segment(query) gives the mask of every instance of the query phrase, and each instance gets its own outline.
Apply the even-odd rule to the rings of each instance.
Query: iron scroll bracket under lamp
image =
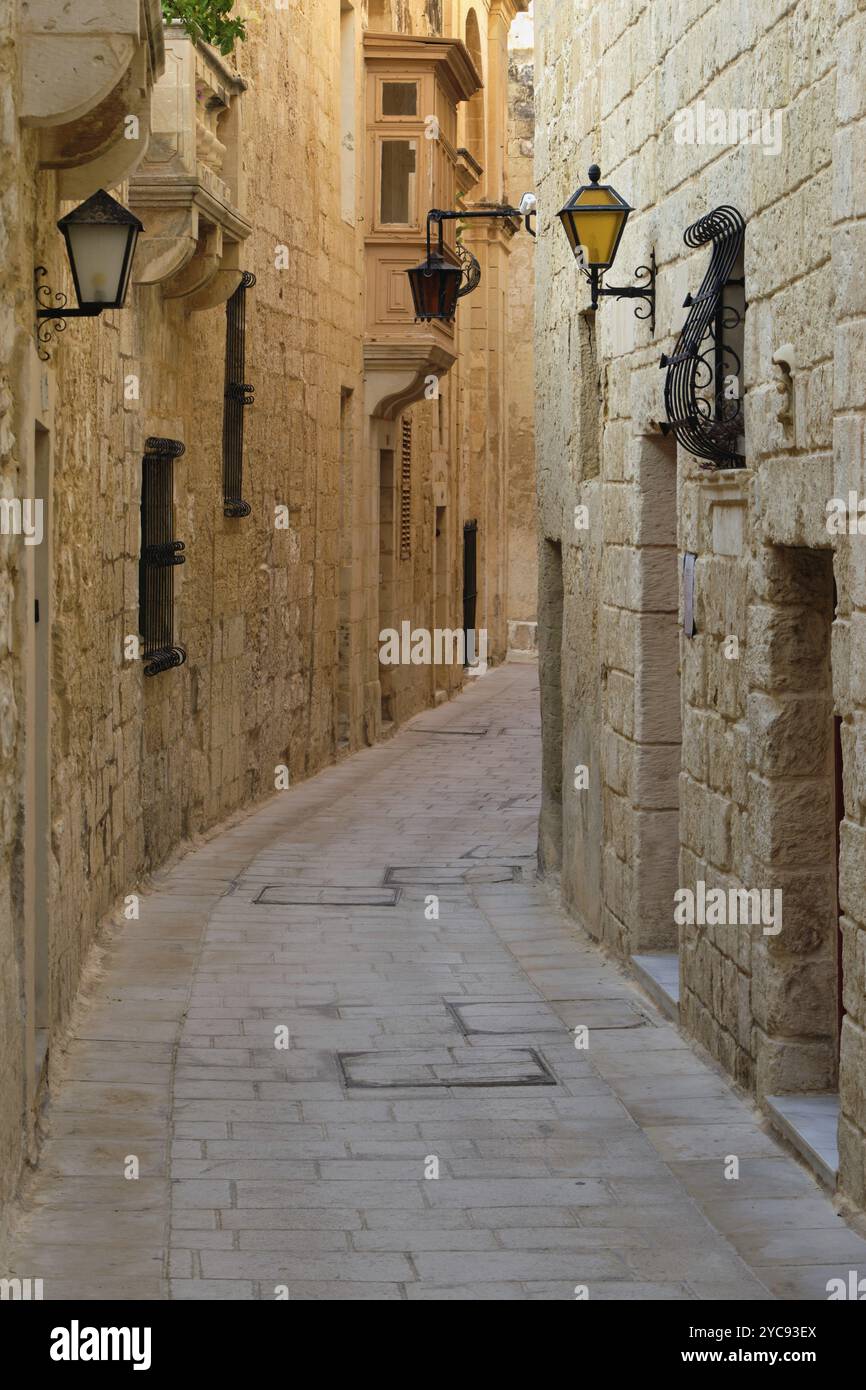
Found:
[[[637,267],[635,277],[645,283],[627,286],[609,286],[603,284],[603,276],[614,262],[628,217],[633,209],[612,186],[599,184],[601,173],[599,166],[592,164],[587,172],[591,183],[579,187],[558,214],[575,258],[590,284],[591,294],[591,310],[596,311],[602,296],[641,299],[643,304],[634,308],[635,317],[649,322],[652,335],[655,331],[655,290],[656,266],[654,249],[650,255],[650,264]]]
[[[426,257],[422,264],[407,271],[417,320],[453,322],[458,299],[477,288],[481,275],[479,263],[469,250],[458,243],[458,264],[446,257],[443,236],[443,225],[445,221],[485,218],[521,219],[530,235],[536,235],[530,221],[535,215],[535,195],[526,194],[519,207],[501,206],[481,209],[457,210],[430,209],[427,214],[426,231]],[[431,231],[434,224],[439,228],[436,249],[431,248]]]

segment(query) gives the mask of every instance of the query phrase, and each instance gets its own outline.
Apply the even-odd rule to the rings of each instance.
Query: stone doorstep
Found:
[[[676,952],[660,952],[649,954],[637,954],[630,957],[633,973],[638,983],[666,1017],[675,1023],[679,1022],[679,960]]]
[[[822,1185],[834,1192],[837,1186],[839,1159],[837,1138],[840,1104],[837,1092],[820,1094],[793,1094],[766,1096],[765,1107],[775,1128],[793,1147]]]

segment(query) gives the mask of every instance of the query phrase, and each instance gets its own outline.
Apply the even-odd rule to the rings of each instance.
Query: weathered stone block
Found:
[[[846,818],[841,822],[840,831],[839,875],[839,896],[842,910],[855,921],[861,921],[866,915],[866,828]]]
[[[680,745],[636,745],[634,752],[634,805],[646,809],[676,810],[679,802],[678,788],[681,757]]]
[[[671,698],[672,685],[675,692],[679,657],[679,631],[673,614],[642,614],[635,621],[636,650],[635,655],[635,739],[642,743],[678,742],[680,738],[680,717],[679,700]]]
[[[750,773],[750,810],[752,818],[754,854],[772,869],[786,866],[794,868],[811,864],[821,868],[833,853],[833,801],[830,788],[825,780],[770,781]]]
[[[828,695],[771,695],[758,691],[748,696],[747,713],[749,725],[749,763],[756,771],[769,777],[819,775],[827,771],[832,741],[832,703]]]
[[[836,1025],[836,968],[834,954],[828,946],[823,955],[792,959],[772,955],[766,950],[752,949],[752,999],[755,1023],[771,1036],[804,1039],[812,1038],[825,1039],[834,1037]]]
[[[754,1035],[756,1062],[755,1082],[758,1097],[761,1101],[768,1095],[832,1090],[836,1081],[836,1039],[801,1042],[788,1039],[775,1039],[768,1037],[760,1027],[755,1024]]]
[[[829,620],[813,610],[804,608],[779,608],[753,603],[748,609],[746,662],[748,676],[752,686],[774,692],[814,690],[816,668],[827,662],[829,654]]]

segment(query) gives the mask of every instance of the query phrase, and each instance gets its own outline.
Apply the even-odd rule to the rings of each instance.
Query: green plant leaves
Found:
[[[161,0],[164,19],[182,21],[190,37],[195,40],[203,40],[218,48],[225,56],[231,52],[236,41],[243,41],[247,37],[244,19],[227,17],[235,0]]]

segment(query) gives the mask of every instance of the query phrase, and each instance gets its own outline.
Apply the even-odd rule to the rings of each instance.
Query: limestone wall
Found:
[[[530,651],[535,647],[537,612],[537,525],[535,475],[533,362],[535,241],[523,235],[513,245],[509,266],[508,339],[507,348],[513,384],[509,402],[508,593],[509,647],[515,651]],[[509,48],[508,191],[515,204],[525,191],[534,191],[534,56],[530,32],[522,16]]]
[[[19,74],[8,6],[0,23],[0,75],[10,83],[0,134],[0,475],[5,495],[27,498],[46,479],[47,587],[40,618],[52,670],[44,709],[33,610],[43,561],[16,536],[0,536],[0,1145],[0,1202],[12,1192],[26,1148],[36,1141],[35,1117],[99,922],[124,910],[165,858],[230,815],[275,792],[275,779],[307,777],[335,757],[382,737],[389,719],[399,722],[461,685],[461,667],[407,666],[396,673],[390,711],[383,710],[378,636],[382,614],[381,481],[371,464],[364,404],[363,148],[358,150],[355,218],[347,218],[341,172],[340,4],[319,0],[302,8],[249,7],[249,39],[232,56],[248,86],[243,96],[243,160],[252,233],[240,249],[240,264],[258,277],[247,295],[246,376],[256,396],[245,417],[244,494],[252,513],[241,520],[223,516],[221,473],[225,306],[192,312],[157,285],[132,286],[125,310],[70,321],[44,364],[35,355],[33,262],[45,263],[48,284],[73,296],[62,241],[54,225],[61,209],[56,173],[38,167],[38,137],[18,126]],[[462,401],[459,363],[445,388],[443,414],[432,400],[413,404],[408,550],[398,557],[390,608],[396,620],[427,628],[461,626],[463,497],[476,485],[473,464],[458,462]],[[185,563],[175,570],[175,639],[188,651],[186,664],[147,680],[124,644],[138,630],[141,470],[145,439],[153,434],[183,440],[186,452],[174,465],[175,535],[185,542]],[[359,8],[354,33],[356,130],[364,130],[362,36],[367,11]],[[442,31],[437,5],[400,8],[398,21],[417,34]],[[485,596],[492,612],[504,611],[503,575],[494,570]],[[447,479],[442,538],[438,538],[433,472]],[[44,804],[33,793],[42,769],[49,780]],[[397,470],[403,421],[392,422]],[[45,1043],[49,1065],[37,1090]],[[126,202],[126,184],[110,190]],[[399,476],[391,503],[400,508]],[[504,383],[500,352],[494,374]]]
[[[863,136],[863,15],[855,4],[791,3],[763,6],[602,5],[540,0],[536,10],[537,180],[545,211],[539,245],[536,347],[539,496],[545,536],[563,542],[562,725],[550,689],[541,859],[562,868],[565,898],[587,924],[620,953],[680,950],[682,1023],[757,1095],[840,1089],[841,1185],[861,1202],[866,1201],[864,1082],[864,823],[862,606],[866,553],[862,536],[833,536],[826,527],[828,499],[863,491],[863,203],[855,173]],[[745,407],[745,467],[712,474],[658,432],[664,413],[659,355],[671,351],[685,316],[684,295],[698,290],[710,253],[683,246],[684,228],[719,204],[734,204],[746,218],[744,344],[738,384]],[[634,319],[630,302],[603,301],[593,323],[584,310],[589,298],[554,214],[594,163],[634,208],[609,282],[628,285],[653,248],[659,265],[655,334]],[[708,887],[782,890],[782,932],[731,924],[675,927],[673,892]],[[835,765],[841,750],[845,813],[838,828],[845,1015],[838,1043]],[[695,554],[695,635],[682,634],[681,565],[684,553]],[[586,500],[589,531],[572,533],[568,513]],[[573,762],[588,764],[586,790],[571,791]],[[707,112],[723,113],[722,138],[707,134]],[[592,843],[601,820],[602,869]],[[575,570],[582,582],[570,599],[568,575]]]

